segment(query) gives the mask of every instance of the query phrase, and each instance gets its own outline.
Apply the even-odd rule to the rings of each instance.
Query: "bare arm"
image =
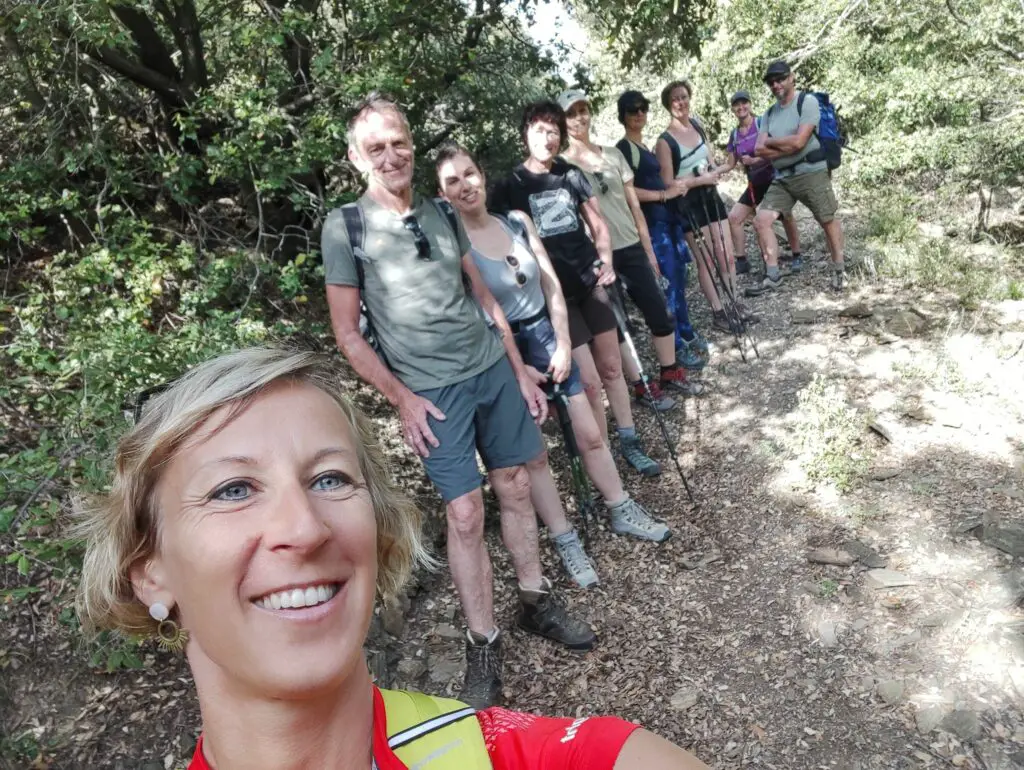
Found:
[[[721,167],[720,171],[722,175],[731,172],[736,166],[738,161],[737,156],[734,152],[730,151],[728,154],[726,163]]]
[[[634,731],[625,742],[614,765],[614,770],[712,770],[690,753],[653,733],[643,729]]]
[[[592,235],[599,258],[604,267],[599,278],[599,282],[602,286],[615,280],[612,265],[612,254],[610,232],[602,214],[596,195],[585,201],[582,206],[582,213]],[[610,279],[605,277],[611,275]]]
[[[637,193],[632,180],[624,184],[625,196],[639,234],[641,243],[643,247],[656,276],[662,274],[654,251],[646,221],[641,208]]]
[[[328,284],[326,290],[332,326],[339,348],[357,374],[377,390],[394,406],[398,406],[402,399],[413,393],[395,377],[362,335],[359,327],[360,309],[360,294],[358,288],[344,285]]]
[[[814,131],[814,126],[809,124],[800,125],[796,134],[784,137],[768,137],[765,133],[763,143],[761,134],[758,138],[758,146],[763,150],[774,151],[778,154],[773,156],[760,152],[755,153],[760,157],[766,157],[770,159],[785,155],[790,155],[800,152],[806,145]]]
[[[659,138],[656,143],[655,148],[655,154],[659,162],[662,179],[667,188],[672,189],[676,171],[673,167],[671,151],[667,143],[664,139]]]

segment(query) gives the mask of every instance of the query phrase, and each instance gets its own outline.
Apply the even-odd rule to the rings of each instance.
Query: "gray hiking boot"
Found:
[[[831,277],[830,286],[831,289],[836,292],[840,292],[843,290],[845,283],[845,272],[841,270],[834,270]]]
[[[759,285],[748,287],[745,291],[745,295],[755,297],[776,290],[782,286],[782,275],[776,278],[766,275]]]
[[[490,639],[467,629],[466,659],[467,665],[463,687],[459,699],[478,710],[486,709],[497,704],[501,698],[503,658],[501,634],[496,629],[494,637]]]
[[[585,552],[576,530],[570,531],[552,538],[557,551],[568,574],[579,586],[585,589],[598,585],[599,579],[591,561]]]
[[[620,435],[620,451],[625,460],[642,475],[650,477],[659,475],[661,471],[660,465],[645,454],[641,446],[639,438],[635,436],[628,437]]]
[[[596,644],[597,638],[591,627],[583,621],[569,614],[565,607],[552,595],[553,586],[548,578],[543,578],[543,587],[539,590],[528,590],[520,587],[519,594],[521,605],[517,623],[525,631],[545,637],[574,650],[589,650]]]
[[[663,542],[671,536],[671,531],[665,524],[654,519],[640,504],[629,496],[625,500],[609,509],[611,525],[613,532],[659,543]]]

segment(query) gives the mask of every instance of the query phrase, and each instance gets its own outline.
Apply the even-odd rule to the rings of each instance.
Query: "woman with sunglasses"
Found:
[[[667,525],[657,521],[625,491],[609,448],[602,436],[582,384],[579,370],[572,358],[567,307],[555,270],[531,219],[519,211],[511,211],[507,219],[488,213],[486,206],[485,175],[465,148],[452,144],[440,149],[436,163],[440,193],[458,211],[471,244],[471,253],[481,275],[507,317],[527,365],[550,375],[568,395],[569,411],[586,470],[606,503],[613,532],[662,543],[671,535]],[[569,525],[544,452],[534,460],[527,463],[534,506],[548,528],[568,573],[584,587],[598,583],[574,530]]]
[[[608,223],[612,241],[614,270],[619,280],[641,312],[651,333],[660,368],[659,384],[666,390],[675,390],[686,395],[699,395],[703,390],[702,384],[688,380],[684,368],[701,369],[706,362],[696,349],[685,345],[676,347],[676,320],[669,310],[659,281],[662,274],[633,184],[633,173],[618,148],[596,144],[590,138],[591,112],[587,94],[578,90],[568,90],[559,95],[558,102],[565,111],[570,144],[563,154],[564,158],[581,169],[587,177],[598,198],[603,216]],[[623,356],[626,370],[638,399],[643,399],[645,389],[635,363],[628,354]]]
[[[634,174],[632,185],[645,221],[653,249],[662,274],[669,281],[666,293],[669,307],[676,319],[676,350],[685,350],[688,357],[708,357],[708,342],[694,330],[689,314],[686,296],[688,280],[688,263],[692,259],[686,242],[687,222],[669,202],[688,192],[690,180],[681,178],[668,187],[662,179],[660,165],[657,158],[644,142],[643,131],[647,123],[650,103],[640,91],[630,90],[619,96],[618,103],[618,119],[625,129],[625,136],[615,145]]]
[[[672,118],[658,139],[655,148],[663,180],[668,188],[676,179],[689,179],[688,189],[683,197],[681,211],[705,242],[710,244],[716,264],[705,264],[706,260],[698,258],[698,278],[704,293],[713,309],[715,328],[737,332],[734,319],[727,317],[715,286],[716,278],[735,299],[736,273],[727,212],[716,187],[720,174],[702,124],[690,111],[693,86],[686,80],[675,80],[662,89],[661,102]],[[757,320],[743,303],[735,301],[741,322]],[[697,251],[693,240],[698,234],[690,233],[691,250]]]
[[[454,700],[376,687],[363,648],[377,602],[396,600],[415,566],[432,561],[422,546],[422,514],[396,485],[372,423],[348,402],[346,376],[324,356],[276,349],[253,349],[230,353],[200,364],[147,404],[138,423],[119,440],[108,491],[76,506],[85,550],[79,590],[79,616],[87,633],[107,628],[133,638],[147,636],[188,661],[203,729],[189,770],[404,770],[423,767],[592,770],[709,770],[692,755],[639,726],[613,717],[550,718],[492,707],[477,712]]]

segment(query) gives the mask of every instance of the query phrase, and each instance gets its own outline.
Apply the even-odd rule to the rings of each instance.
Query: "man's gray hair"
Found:
[[[370,113],[391,111],[398,115],[407,132],[411,136],[411,127],[407,117],[402,109],[393,98],[374,89],[356,104],[347,125],[347,141],[349,148],[358,151],[355,142],[355,129],[358,123]]]

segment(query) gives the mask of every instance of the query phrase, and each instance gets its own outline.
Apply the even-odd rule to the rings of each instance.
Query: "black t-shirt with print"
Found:
[[[490,198],[492,210],[503,214],[516,209],[530,215],[549,254],[567,300],[577,301],[585,297],[597,282],[592,264],[599,259],[596,249],[586,232],[581,210],[582,205],[593,196],[591,185],[579,168],[561,159],[556,159],[550,171],[536,175],[521,164],[507,177],[497,184]]]

